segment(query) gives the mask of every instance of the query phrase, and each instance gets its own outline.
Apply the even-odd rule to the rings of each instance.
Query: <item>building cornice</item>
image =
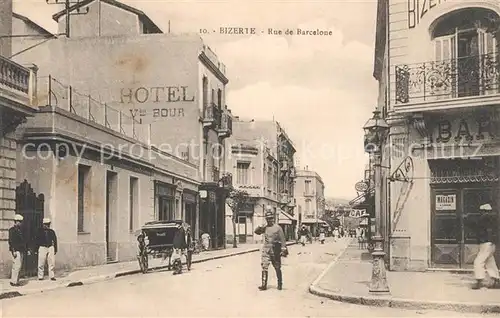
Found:
[[[110,149],[88,139],[78,136],[66,131],[62,132],[57,129],[45,128],[30,128],[25,131],[21,140],[22,143],[26,143],[30,142],[37,143],[45,142],[49,141],[54,142],[71,143],[80,147],[85,147],[85,150],[100,154],[105,154],[108,161],[112,163],[112,159],[128,163],[140,168],[172,177],[197,185],[202,184],[200,182],[167,170],[156,165],[146,160],[136,158],[125,153],[119,153],[118,151]]]
[[[227,78],[218,68],[208,57],[205,53],[206,52],[201,52],[199,55],[199,59],[205,67],[207,67],[216,77],[218,79],[225,85],[228,84],[229,80]]]

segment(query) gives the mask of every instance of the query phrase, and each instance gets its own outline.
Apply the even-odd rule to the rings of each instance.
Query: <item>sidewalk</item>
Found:
[[[334,261],[328,267],[310,286],[309,291],[313,294],[339,301],[363,305],[412,309],[429,309],[448,310],[479,313],[500,313],[500,290],[487,289],[475,290],[469,289],[474,280],[471,274],[461,274],[446,272],[393,272],[387,271],[387,277],[390,293],[382,295],[373,294],[369,292],[372,270],[371,255],[364,249],[360,249],[354,239],[344,252]]]
[[[36,277],[28,279],[21,280],[22,286],[18,287],[11,287],[9,279],[0,279],[0,299],[39,293],[60,288],[77,286],[90,284],[113,279],[118,277],[140,273],[139,265],[137,261],[131,261],[83,268],[61,275],[56,274],[57,282],[50,281],[47,277],[42,281],[38,281]],[[208,251],[193,255],[193,264],[259,251],[262,245],[260,244],[242,244],[235,248],[229,247],[223,250]],[[161,259],[155,259],[149,258],[149,270],[155,270],[167,268],[168,262],[168,258],[165,262]],[[288,245],[297,244],[293,241],[286,244]]]

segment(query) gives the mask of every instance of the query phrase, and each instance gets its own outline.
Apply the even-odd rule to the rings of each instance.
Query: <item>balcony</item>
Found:
[[[282,159],[281,164],[280,170],[283,171],[288,171],[290,167],[288,161],[283,160]]]
[[[292,208],[296,206],[296,200],[297,199],[293,198],[288,202],[287,206],[290,208]]]
[[[31,113],[31,108],[35,103],[34,99],[36,88],[36,71],[22,66],[4,57],[0,56],[0,101],[2,105],[11,108],[15,111],[23,113]]]
[[[222,138],[228,137],[232,135],[232,118],[229,112],[230,111],[224,110],[226,111],[222,112],[221,119],[221,124],[218,129],[218,133],[219,137],[224,137]]]
[[[205,107],[203,113],[202,120],[204,127],[208,128],[212,128],[216,129],[216,128],[221,126],[221,112],[220,107],[219,107],[214,103],[212,103],[206,106]]]
[[[469,107],[478,107],[500,104],[500,66],[498,54],[492,53],[482,55],[468,56],[460,58],[406,65],[396,65],[395,70],[395,97],[394,108],[396,113],[404,113],[438,111]]]
[[[66,111],[85,121],[111,130],[125,136],[146,144],[150,143],[150,134],[151,128],[149,124],[143,124],[141,120],[135,116],[127,114],[106,104],[87,94],[81,92],[75,89],[70,85],[64,84],[51,76],[38,78],[39,84],[37,101],[40,106],[48,106]]]
[[[315,195],[314,191],[305,191],[303,194],[304,197],[314,197]]]

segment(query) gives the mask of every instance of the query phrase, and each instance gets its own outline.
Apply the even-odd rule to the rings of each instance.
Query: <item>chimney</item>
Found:
[[[8,36],[12,35],[12,21],[13,17],[12,14],[13,0],[0,0],[0,34],[3,35],[8,35]],[[10,37],[6,38],[0,38],[0,55],[8,58],[12,55],[11,40],[12,41]]]

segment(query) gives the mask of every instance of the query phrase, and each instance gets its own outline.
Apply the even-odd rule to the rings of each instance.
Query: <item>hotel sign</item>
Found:
[[[437,6],[442,3],[446,2],[448,0],[408,0],[408,28],[411,29],[416,27],[424,16],[430,11]]]
[[[189,102],[194,102],[195,100],[193,90],[187,86],[157,86],[153,87],[146,87],[124,88],[120,90],[120,104],[148,105],[149,106],[135,107],[130,109],[130,113],[133,118],[150,116],[154,118],[177,117],[185,117],[185,112],[183,107],[169,107],[169,105],[178,105],[178,103]]]
[[[438,211],[445,211],[447,210],[452,211],[456,210],[456,196],[457,195],[454,194],[450,195],[436,195],[436,208],[434,208]]]

